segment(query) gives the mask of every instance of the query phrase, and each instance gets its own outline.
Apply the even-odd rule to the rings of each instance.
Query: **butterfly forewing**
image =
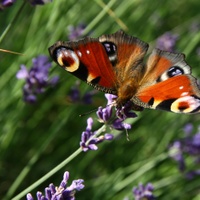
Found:
[[[114,93],[116,94],[115,85],[116,81],[116,77],[112,68],[112,64],[109,60],[104,47],[97,39],[86,38],[77,42],[56,42],[53,46],[49,48],[50,54],[52,57],[62,68],[76,76],[82,80],[93,86],[97,89],[107,92]]]

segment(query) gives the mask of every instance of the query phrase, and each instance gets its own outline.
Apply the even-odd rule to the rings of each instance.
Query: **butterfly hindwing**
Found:
[[[187,64],[184,59],[184,55],[175,53],[167,52],[156,49],[149,58],[147,64],[147,72],[144,77],[142,81],[142,87],[139,88],[137,94],[135,95],[139,100],[139,102],[142,102],[143,107],[147,107],[155,109],[159,109],[163,110],[170,111],[177,113],[192,113],[199,112],[200,108],[200,92],[197,83],[196,79],[190,75],[191,73],[190,67]]]
[[[167,80],[151,86],[147,87],[136,94],[136,96],[139,100],[139,101],[143,102],[142,106],[145,107],[156,109],[158,109],[175,112],[176,113],[190,113],[197,112],[200,108],[200,96],[199,92],[195,92],[199,89],[195,83],[196,79],[193,77],[189,75],[179,75],[181,76],[176,76],[171,78]]]

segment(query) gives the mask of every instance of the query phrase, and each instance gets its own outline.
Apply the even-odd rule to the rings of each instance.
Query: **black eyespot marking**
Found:
[[[109,56],[110,55],[115,54],[117,50],[116,45],[114,43],[110,42],[103,42],[102,44],[104,45],[105,49]]]
[[[184,74],[184,70],[178,66],[172,66],[168,71],[167,73],[168,77],[174,77],[175,76]]]
[[[193,110],[189,113],[194,113],[199,112],[200,108],[200,106],[197,107]],[[192,98],[193,96],[195,100],[199,100],[200,102],[200,98],[195,95],[192,95]]]
[[[117,47],[114,43],[110,42],[102,42],[103,45],[106,51],[110,61],[114,67],[115,63],[116,65],[117,59]]]
[[[188,103],[189,102],[180,102],[178,106],[179,111],[181,112],[189,108],[190,107]]]
[[[152,106],[154,102],[154,98],[152,97],[148,103],[148,105]]]
[[[172,103],[177,99],[167,99],[169,100],[165,100],[161,102],[161,103],[157,105],[156,109],[159,109],[169,111],[171,110],[171,107]]]
[[[101,78],[99,75],[98,77],[94,78],[91,82],[91,84],[95,85],[98,84]]]
[[[55,49],[54,53],[56,57],[55,58],[57,63],[63,68],[69,72],[74,72],[79,68],[80,62],[80,61],[76,53],[72,50],[69,48],[61,47],[56,49]]]
[[[72,66],[74,64],[74,60],[72,56],[69,54],[68,56],[65,52],[64,54],[63,52],[62,59],[63,66],[68,67]],[[65,49],[63,47],[61,50],[60,48],[57,52],[57,54],[61,53],[62,50],[64,52]]]
[[[161,82],[161,76],[159,76],[156,80],[157,84],[159,82]]]
[[[67,48],[62,46],[60,47],[55,49],[52,54],[53,54],[54,60],[64,69],[75,76],[84,81],[87,81],[88,75],[89,73],[87,68],[79,59],[75,52],[70,48]]]

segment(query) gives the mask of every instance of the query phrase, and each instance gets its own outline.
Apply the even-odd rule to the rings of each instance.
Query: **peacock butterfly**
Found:
[[[144,65],[143,61],[144,57],[148,49],[148,44],[135,37],[127,35],[121,29],[115,33],[108,35],[103,35],[98,38],[94,38],[86,37],[80,40],[64,42],[60,41],[56,42],[53,46],[49,47],[49,51],[51,56],[55,62],[67,71],[84,81],[98,90],[117,95],[116,104],[117,107],[122,107],[126,102],[130,100],[136,108],[146,108],[159,109],[179,113],[195,113],[200,112],[200,91],[198,87],[197,80],[192,76],[190,67],[185,61],[183,54],[163,51],[155,48]]]

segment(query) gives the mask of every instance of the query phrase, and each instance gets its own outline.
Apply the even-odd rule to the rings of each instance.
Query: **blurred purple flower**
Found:
[[[3,10],[4,8],[12,6],[16,0],[0,0],[0,10]]]
[[[139,186],[138,187],[134,187],[133,189],[133,193],[135,197],[135,200],[155,200],[156,198],[153,194],[153,189],[154,191],[153,185],[150,183],[148,183],[145,187],[143,184],[139,184]]]
[[[179,169],[181,172],[185,173],[185,174],[187,178],[192,178],[196,175],[200,175],[200,169],[198,169],[198,164],[200,164],[200,131],[199,131],[195,134],[191,135],[192,131],[193,128],[191,124],[187,124],[184,128],[185,136],[182,140],[173,142],[174,143],[170,145],[169,150],[169,156],[175,160],[178,163]],[[195,169],[190,170],[187,170],[185,154],[188,158],[189,157],[193,158],[195,165]]]
[[[196,170],[190,171],[186,173],[186,178],[190,180],[194,178],[195,178],[195,177],[200,175],[200,170],[198,169]]]
[[[68,97],[71,102],[76,103],[88,104],[92,104],[92,98],[97,91],[95,90],[94,90],[87,92],[82,96],[81,95],[80,86],[79,88],[80,84],[80,83],[81,82],[77,81],[74,86],[72,86],[69,92]]]
[[[0,0],[0,10],[3,10],[4,8],[12,6],[16,0]],[[47,3],[52,2],[52,0],[27,0],[30,4],[34,6],[39,5],[43,5]]]
[[[179,37],[177,34],[174,34],[170,32],[166,32],[166,33],[160,36],[157,40],[156,48],[158,48],[162,50],[167,51],[174,52],[175,50],[175,46],[177,41]]]
[[[185,125],[183,129],[184,133],[185,131],[185,135],[186,137],[190,136],[193,130],[193,125],[190,123],[189,123]]]
[[[80,24],[76,26],[77,27],[70,25],[72,26],[68,26],[69,33],[68,38],[70,40],[75,40],[82,36],[83,32],[86,27],[86,25],[82,23],[80,23]]]
[[[96,131],[94,132],[92,132],[93,119],[92,118],[88,118],[87,123],[86,131],[83,132],[81,138],[80,146],[81,146],[84,152],[88,151],[89,150],[96,150],[98,149],[97,144],[103,142],[105,140],[111,140],[113,139],[113,135],[111,134],[106,133],[106,134],[98,136],[99,137],[95,137]]]
[[[49,185],[49,187],[45,188],[45,194],[44,196],[41,192],[37,192],[37,200],[75,200],[75,192],[78,191],[82,190],[84,187],[83,182],[85,181],[81,179],[75,180],[73,180],[71,185],[67,187],[67,182],[69,178],[69,172],[66,171],[63,176],[63,180],[61,182],[59,187],[57,187],[52,184]],[[27,195],[27,200],[34,200],[34,199],[30,193],[28,194]]]
[[[31,61],[34,63],[30,70],[27,69],[25,65],[21,65],[21,69],[17,72],[16,77],[19,79],[24,79],[27,81],[26,82],[23,88],[23,98],[25,102],[30,103],[35,103],[37,99],[37,95],[44,92],[46,88],[50,86],[54,86],[58,81],[58,76],[54,76],[53,78],[49,79],[48,74],[49,74],[49,70],[51,66],[51,64],[48,60],[48,57],[46,56],[41,55]]]
[[[169,156],[173,159],[178,163],[178,167],[181,172],[183,172],[184,171],[186,167],[185,165],[185,161],[182,152],[183,154],[182,149],[182,145],[180,141],[175,141],[174,143],[170,145],[169,152]]]
[[[28,0],[29,3],[34,6],[39,5],[43,5],[47,3],[52,2],[52,0]]]

